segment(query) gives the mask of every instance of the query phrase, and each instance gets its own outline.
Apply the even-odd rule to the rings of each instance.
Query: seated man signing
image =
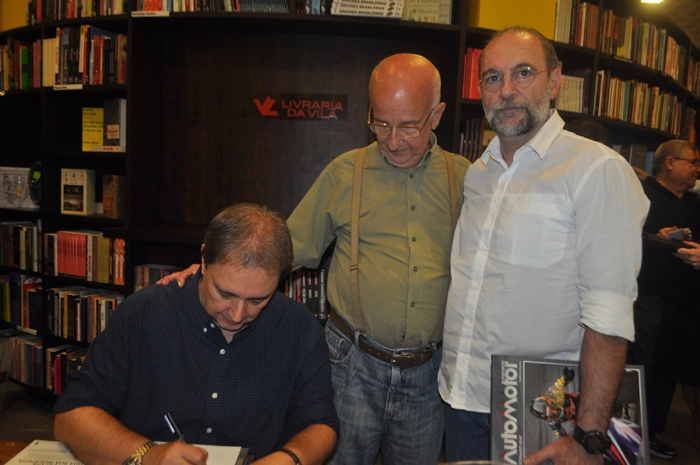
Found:
[[[122,465],[128,458],[141,456],[143,465],[180,464],[205,465],[207,451],[187,443],[248,447],[257,464],[303,465],[320,464],[334,451],[339,425],[332,401],[331,372],[328,351],[322,327],[306,308],[275,291],[280,277],[289,270],[293,258],[291,237],[284,221],[278,214],[256,205],[239,204],[223,210],[209,225],[202,247],[202,266],[195,279],[187,281],[186,286],[152,286],[130,296],[114,312],[105,331],[92,344],[82,369],[69,375],[67,388],[56,403],[54,430],[56,439],[65,443],[79,460],[89,465]],[[170,413],[187,441],[176,441],[163,416]],[[170,441],[157,445],[150,441]]]

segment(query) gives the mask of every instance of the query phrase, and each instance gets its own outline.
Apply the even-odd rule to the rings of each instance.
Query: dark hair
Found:
[[[660,173],[667,157],[672,156],[680,156],[684,151],[689,150],[694,152],[698,151],[697,147],[692,143],[686,140],[674,139],[675,140],[670,140],[663,143],[656,149],[654,156],[652,167],[652,175],[655,176]]]
[[[601,143],[606,144],[607,142],[607,130],[602,124],[596,121],[587,119],[576,119],[565,124],[564,129],[565,129],[576,134]]]
[[[282,216],[264,206],[241,203],[226,208],[212,220],[205,235],[202,253],[204,263],[208,265],[216,263],[233,264],[242,268],[257,267],[280,276],[288,272],[293,261],[293,251],[290,232]]]
[[[522,26],[512,26],[504,29],[493,34],[487,41],[484,48],[494,40],[502,35],[510,32],[523,33],[528,33],[536,37],[540,40],[545,57],[548,75],[549,76],[555,68],[559,67],[559,61],[552,42],[537,30],[536,29]],[[479,75],[481,75],[482,65],[482,58],[480,55],[478,65],[478,69]]]

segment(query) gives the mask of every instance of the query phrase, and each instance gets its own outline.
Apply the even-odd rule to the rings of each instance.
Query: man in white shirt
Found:
[[[581,398],[574,435],[563,438],[526,457],[524,463],[530,465],[550,459],[558,464],[603,463],[602,447],[613,403],[623,376],[627,341],[634,338],[632,306],[637,293],[636,280],[641,260],[641,230],[649,204],[630,165],[608,147],[563,130],[564,122],[555,111],[549,111],[550,102],[557,94],[561,78],[554,47],[540,32],[526,28],[509,28],[495,35],[483,51],[480,63],[481,97],[487,119],[498,135],[466,175],[461,216],[455,233],[451,259],[452,284],[449,292],[444,334],[444,353],[439,376],[439,389],[445,403],[447,461],[488,458],[491,356],[498,353],[580,361]]]

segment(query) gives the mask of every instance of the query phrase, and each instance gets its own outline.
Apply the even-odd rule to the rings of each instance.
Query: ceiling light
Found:
[[[641,3],[659,3],[663,2],[663,0],[641,0]]]

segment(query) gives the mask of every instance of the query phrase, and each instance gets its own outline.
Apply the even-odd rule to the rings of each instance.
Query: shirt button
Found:
[[[205,326],[203,329],[204,334],[205,333],[207,332],[207,328]]]
[[[413,204],[410,208],[412,209],[410,210],[415,210],[416,208],[415,204],[414,206]]]
[[[216,393],[212,393],[212,397],[213,399],[217,399],[218,397],[218,393],[214,392]]]
[[[417,238],[414,236],[413,238],[412,236],[412,241],[415,242],[416,242]]]
[[[415,305],[415,302],[411,302],[410,305],[411,307],[415,307],[416,303]]]
[[[207,434],[210,434],[212,432],[212,428],[207,428],[206,431]]]
[[[409,176],[410,178],[414,178],[414,174],[412,172]]]
[[[221,349],[220,352],[221,355],[224,355],[226,351],[224,350],[226,349]]]
[[[215,326],[215,325],[212,321],[210,324],[211,329],[212,328],[216,327]]]
[[[418,271],[418,267],[416,266],[414,266],[413,269],[414,272],[417,272]]]

